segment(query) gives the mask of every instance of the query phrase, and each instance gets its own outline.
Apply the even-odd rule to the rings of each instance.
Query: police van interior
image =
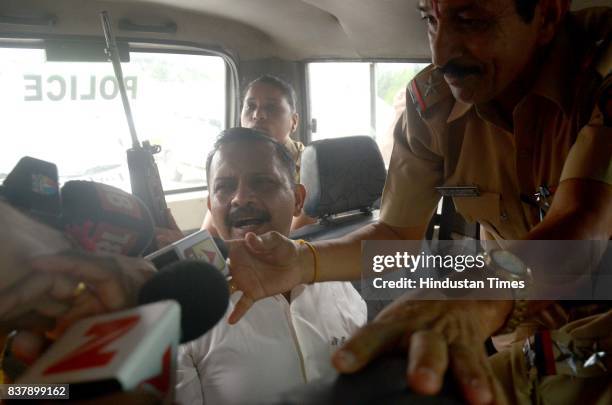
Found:
[[[206,159],[218,135],[223,129],[239,126],[246,84],[265,74],[281,78],[295,88],[299,122],[292,138],[305,144],[300,171],[307,190],[305,212],[315,220],[291,234],[294,239],[316,240],[337,237],[376,220],[393,142],[392,129],[406,102],[405,85],[431,61],[426,30],[414,0],[121,0],[1,0],[0,7],[0,75],[3,146],[0,150],[0,184],[7,178],[20,159],[27,156],[56,164],[60,186],[70,181],[83,180],[107,184],[130,193],[145,186],[146,176],[129,167],[126,151],[134,146],[134,134],[156,162],[166,204],[184,235],[200,230],[206,215],[208,193]],[[464,221],[455,211],[451,201],[443,198],[427,232],[430,239],[479,239],[478,225]],[[121,87],[109,54],[100,14],[106,10],[123,76]],[[352,381],[349,390],[361,384],[382,386],[384,368],[402,373],[402,364],[388,363],[364,379]],[[574,0],[572,9],[610,5],[610,0]],[[368,302],[370,320],[381,308],[381,301]],[[126,116],[125,101],[130,106],[131,124]],[[303,391],[304,399],[315,394]],[[351,403],[361,403],[353,395]]]

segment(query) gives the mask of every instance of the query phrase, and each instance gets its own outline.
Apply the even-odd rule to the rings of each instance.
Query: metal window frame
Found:
[[[239,116],[239,102],[238,97],[239,79],[237,58],[226,49],[204,43],[156,39],[147,39],[132,37],[117,37],[117,43],[127,43],[130,52],[135,52],[183,54],[221,57],[225,63],[226,70],[225,79],[225,111],[224,124],[226,128],[237,125]],[[0,48],[45,49],[45,40],[85,41],[101,41],[99,36],[45,34],[35,34],[13,33],[0,33]],[[208,185],[203,186],[164,190],[164,195],[173,195],[208,190]]]
[[[306,144],[310,143],[312,139],[311,123],[313,118],[312,115],[311,82],[309,71],[309,65],[316,63],[363,63],[370,64],[369,90],[370,92],[370,125],[372,129],[376,129],[376,75],[377,65],[385,63],[409,63],[418,64],[431,63],[431,60],[418,58],[400,59],[393,58],[393,59],[386,58],[378,59],[332,59],[327,58],[323,59],[310,59],[304,60],[304,72],[306,92],[305,106],[307,117]]]

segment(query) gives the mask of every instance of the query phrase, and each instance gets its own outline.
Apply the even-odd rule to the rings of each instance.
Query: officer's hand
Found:
[[[242,291],[243,295],[237,303],[229,319],[229,323],[236,323],[245,314],[255,301],[270,296],[288,291],[298,284],[312,281],[312,270],[312,266],[309,267],[302,262],[304,255],[300,255],[300,250],[306,248],[276,232],[270,232],[258,236],[253,233],[248,233],[243,240],[234,240],[226,241],[229,252],[229,266],[232,277],[230,287]],[[303,274],[310,272],[310,275]]]
[[[484,347],[484,341],[490,334],[502,325],[508,310],[509,303],[466,301],[415,301],[409,297],[402,297],[383,310],[374,321],[359,330],[332,358],[333,365],[342,373],[351,373],[363,368],[368,362],[385,351],[399,347],[408,352],[408,361],[407,378],[408,384],[415,392],[425,395],[437,394],[442,386],[444,374],[449,369],[457,382],[466,400],[472,404],[506,403],[505,398],[488,362]]]

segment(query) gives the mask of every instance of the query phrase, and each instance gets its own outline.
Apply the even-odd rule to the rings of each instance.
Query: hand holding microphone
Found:
[[[145,261],[118,257],[105,259],[73,250],[76,244],[87,251],[132,256],[140,256],[153,237],[153,227],[150,215],[140,200],[121,190],[99,183],[76,181],[66,183],[62,190],[63,208],[60,216],[60,195],[57,183],[57,169],[50,163],[27,157],[21,160],[2,185],[2,196],[10,205],[0,202],[0,226],[12,232],[0,232],[0,334],[14,329],[47,330],[53,327],[54,321],[68,312],[65,323],[81,316],[124,307],[130,300],[135,303],[135,293],[130,290],[135,279],[142,276],[138,270],[151,268]],[[79,301],[75,305],[73,292],[78,284],[85,281],[91,288],[77,297]],[[44,221],[67,232],[69,237],[37,221]],[[42,257],[31,261],[36,256]]]
[[[153,389],[168,402],[172,397],[173,379],[177,344],[197,338],[215,325],[225,313],[230,297],[224,277],[210,264],[197,261],[180,261],[163,269],[143,285],[139,294],[139,303],[143,305],[127,310],[105,314],[84,319],[72,325],[18,381],[18,383],[70,383],[70,397],[84,399],[103,393],[119,390],[131,390],[146,387]]]
[[[15,252],[21,252],[18,270],[7,290],[21,299],[13,301],[13,306],[24,308],[24,302],[37,302],[40,295],[48,295],[50,291],[61,305],[43,305],[47,313],[49,322],[43,325],[36,320],[27,325],[20,323],[5,324],[8,329],[23,327],[35,331],[48,330],[57,319],[58,333],[80,318],[128,307],[134,305],[141,286],[155,271],[152,265],[142,259],[119,256],[141,254],[152,238],[152,224],[149,215],[138,199],[113,187],[89,182],[67,182],[62,191],[65,205],[60,222],[67,230],[73,240],[92,253],[72,251],[68,240],[60,234],[18,213],[18,225],[25,230],[28,237],[26,241],[20,241],[21,249],[1,251],[0,257],[15,256]],[[187,283],[193,290],[187,302],[196,303],[184,312],[189,320],[183,322],[183,336],[188,340],[198,337],[221,318],[227,306],[228,285],[217,269],[209,266],[208,273],[212,272],[219,280],[215,282],[193,279]],[[38,357],[45,347],[39,335],[20,333],[13,342],[13,350],[31,361]],[[163,278],[141,291],[155,291],[159,295],[175,284],[167,275],[175,272],[164,272]],[[34,279],[43,276],[51,287],[34,289],[17,287],[15,282]],[[185,258],[203,256],[208,259],[210,252],[200,246],[187,246],[184,241],[179,245],[185,248]],[[41,244],[39,236],[49,234],[48,240],[42,240],[42,245],[54,245],[54,249],[38,249],[39,257],[27,252],[32,245]],[[75,297],[74,288],[78,282],[86,283],[87,288],[79,290]],[[9,206],[3,207],[10,211],[0,212],[0,221],[5,212],[12,218],[14,213]],[[104,255],[98,252],[111,252],[119,255]],[[209,291],[204,286],[217,286]],[[0,327],[4,320],[0,312]],[[197,297],[206,301],[200,302],[192,297]],[[3,294],[1,298],[6,298],[12,294]]]

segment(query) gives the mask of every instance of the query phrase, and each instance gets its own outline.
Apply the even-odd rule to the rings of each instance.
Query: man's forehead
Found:
[[[249,95],[246,99],[247,103],[249,101],[257,101],[258,99],[262,99],[267,102],[272,103],[280,103],[282,102],[284,98],[282,94],[274,95],[267,95],[264,97],[257,97],[253,94],[249,94]]]
[[[487,8],[494,3],[499,3],[499,0],[418,0],[418,9],[429,12],[436,13],[447,10],[451,10],[453,11],[467,9],[482,9]]]
[[[237,175],[241,173],[246,173],[273,174],[277,172],[276,166],[280,165],[274,147],[271,143],[261,140],[241,140],[221,145],[213,157],[211,168],[213,179],[220,176],[224,177],[230,173]]]

